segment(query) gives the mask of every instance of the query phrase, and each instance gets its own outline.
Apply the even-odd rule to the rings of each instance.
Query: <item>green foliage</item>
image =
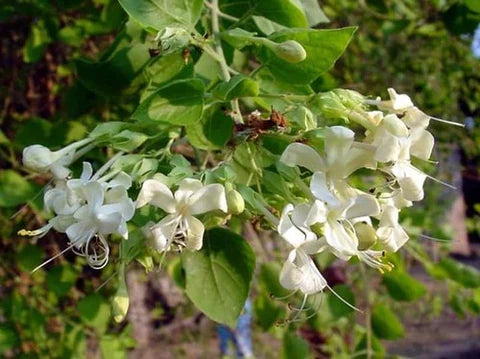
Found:
[[[283,338],[283,344],[282,359],[307,358],[309,354],[309,350],[308,343],[300,337],[293,333],[287,332]]]
[[[128,14],[146,28],[153,31],[158,31],[163,29],[168,26],[178,26],[193,27],[198,20],[202,9],[202,0],[193,0],[191,1],[185,0],[155,1],[149,0],[118,0]]]
[[[255,264],[254,254],[251,248],[243,238],[233,232],[220,228],[214,228],[204,234],[203,251],[186,253],[183,256],[183,265],[186,276],[186,293],[197,307],[214,320],[234,327],[243,308],[249,292],[251,280]]]
[[[395,314],[390,308],[382,304],[378,304],[373,307],[371,318],[371,323],[373,332],[377,338],[384,339],[393,340],[401,338],[405,335],[404,327],[403,326]]]
[[[188,125],[193,123],[201,117],[203,109],[203,99],[204,85],[199,79],[186,79],[184,80],[176,80],[156,90],[142,102],[132,116],[136,121],[147,121],[149,120],[167,122],[178,125]]]
[[[394,299],[398,301],[413,301],[417,300],[423,296],[426,292],[426,288],[422,283],[415,279],[407,273],[403,272],[399,270],[392,271],[394,272],[386,273],[383,277],[383,283],[387,289],[390,296]]]
[[[0,173],[0,207],[13,207],[31,200],[35,193],[34,187],[22,176],[16,172],[12,170],[2,170]]]
[[[299,29],[286,30],[270,35],[269,39],[278,43],[289,40],[294,40],[300,43],[307,52],[307,56],[305,60],[299,63],[291,64],[279,58],[269,48],[262,48],[259,56],[263,64],[267,66],[275,77],[280,80],[288,83],[301,84],[308,84],[325,72],[331,68],[347,46],[356,28],[352,27],[343,29],[327,30]]]

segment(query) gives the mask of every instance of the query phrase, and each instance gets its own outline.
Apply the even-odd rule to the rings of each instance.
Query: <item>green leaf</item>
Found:
[[[186,125],[194,123],[201,117],[203,109],[203,100],[204,86],[202,81],[197,79],[185,79],[173,81],[167,84],[156,91],[142,102],[132,116],[136,120],[141,121],[150,120],[168,122],[177,125]]]
[[[264,293],[256,298],[254,305],[254,317],[259,325],[264,331],[268,331],[276,322],[282,315],[285,312],[275,304],[274,300]]]
[[[387,289],[390,296],[394,299],[400,301],[413,301],[419,299],[427,292],[423,284],[415,279],[407,273],[397,270],[394,271],[389,273],[385,273],[383,277],[383,283]]]
[[[269,35],[277,31],[281,31],[285,29],[286,29],[286,27],[268,19],[262,16],[253,16],[252,18],[255,24],[259,29],[262,32],[267,35]]]
[[[372,334],[371,343],[372,354],[371,359],[385,359],[385,349],[380,341]],[[355,352],[352,356],[359,359],[368,359],[366,351],[367,349],[367,334],[365,333],[360,340],[355,348]],[[364,354],[360,354],[361,351]]]
[[[148,30],[154,30],[158,31],[163,29],[168,26],[182,26],[189,28],[193,28],[200,16],[203,5],[203,0],[141,0],[119,0],[121,5],[127,13],[145,28]]]
[[[283,338],[283,344],[282,359],[300,359],[307,358],[309,354],[309,348],[308,344],[304,339],[299,336],[295,334],[290,332],[286,332]]]
[[[270,35],[269,39],[275,42],[280,43],[289,40],[294,40],[300,43],[307,52],[306,60],[293,64],[279,58],[271,50],[266,47],[262,47],[260,52],[259,57],[263,64],[267,66],[275,77],[280,80],[296,84],[307,84],[311,82],[323,73],[329,70],[344,51],[350,41],[352,36],[356,29],[355,27],[348,27],[339,29],[327,30],[301,29],[289,29]]]
[[[442,273],[452,280],[460,284],[466,288],[480,288],[480,272],[475,268],[471,266],[465,265],[453,259],[448,258],[444,258],[435,266],[442,271]]]
[[[222,82],[217,85],[212,91],[214,96],[224,101],[229,101],[239,97],[256,97],[259,93],[259,87],[258,83],[254,80],[244,75],[241,74],[233,76],[228,82]]]
[[[286,27],[297,28],[308,27],[308,23],[307,18],[301,6],[299,6],[298,2],[293,0],[271,0],[267,1],[263,0],[256,0],[254,5],[255,13]]]
[[[17,257],[17,262],[20,269],[26,272],[30,272],[31,271],[40,264],[44,255],[44,251],[40,247],[29,244],[27,244],[18,252]]]
[[[477,0],[465,0],[464,2],[466,7],[468,7],[471,11],[475,12],[480,13],[480,2]]]
[[[110,305],[106,301],[101,295],[94,293],[96,294],[91,294],[83,298],[78,302],[77,307],[82,320],[84,323],[93,328],[99,333],[104,333],[106,330],[109,322],[110,314]]]
[[[112,137],[112,146],[116,149],[127,152],[131,152],[132,151],[144,143],[149,137],[143,133],[130,131],[131,130],[124,130],[117,134]]]
[[[102,123],[97,125],[89,135],[89,137],[94,138],[99,138],[104,136],[109,138],[112,134],[116,134],[123,130],[124,128],[128,126],[128,124],[124,122],[116,121],[112,121],[110,122]]]
[[[1,323],[0,326],[0,353],[2,353],[7,350],[13,349],[19,346],[20,342],[20,340],[16,331],[14,327],[8,323]]]
[[[89,90],[99,95],[107,97],[112,97],[120,95],[123,90],[127,89],[135,77],[139,75],[149,60],[148,46],[144,44],[137,44],[132,46],[122,48],[116,51],[106,60],[97,62],[93,62],[88,60],[78,59],[74,61],[76,68],[79,81]]]
[[[71,264],[56,266],[48,270],[46,280],[47,285],[48,289],[58,297],[62,297],[66,295],[70,290],[74,284],[77,278],[77,274]]]
[[[281,285],[279,281],[279,277],[281,269],[281,265],[277,262],[266,262],[261,264],[260,270],[259,277],[259,283],[264,292],[275,297],[279,298],[287,296],[290,292]]]
[[[233,119],[217,107],[212,105],[206,110],[204,112],[200,121],[196,122],[191,125],[186,126],[187,137],[190,143],[197,148],[207,150],[218,149],[223,148],[230,139],[231,138],[234,124]]]
[[[35,194],[35,190],[33,186],[23,177],[19,174],[13,170],[2,170],[0,173],[0,207],[14,207],[20,204],[26,203],[28,201],[32,199]]]
[[[31,27],[29,36],[27,40],[23,49],[23,60],[27,63],[34,63],[39,61],[43,56],[46,50],[48,44],[53,41],[51,31],[52,33],[51,24],[47,23],[44,19],[40,19],[38,22],[34,22]]]
[[[234,327],[238,317],[242,311],[249,292],[250,285],[255,265],[255,259],[253,251],[248,243],[241,237],[235,233],[222,228],[215,228],[205,232],[202,250],[195,252],[183,252],[183,265],[186,275],[186,293],[195,305],[209,317],[213,320]]]
[[[373,331],[376,336],[381,339],[386,339],[393,340],[398,339],[403,337],[405,333],[403,326],[397,317],[387,306],[382,304],[378,304],[373,308],[372,312],[371,323]]]
[[[308,24],[311,27],[315,26],[321,23],[328,23],[329,21],[328,17],[324,13],[320,7],[318,0],[300,0],[307,18]]]

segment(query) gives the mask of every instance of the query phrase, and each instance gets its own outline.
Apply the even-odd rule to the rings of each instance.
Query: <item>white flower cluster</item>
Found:
[[[322,155],[310,146],[300,143],[290,144],[281,156],[281,161],[290,166],[301,166],[312,172],[310,182],[311,202],[294,205],[289,204],[284,209],[277,227],[279,234],[293,247],[281,271],[280,282],[285,288],[302,292],[306,295],[320,292],[328,285],[310,256],[327,251],[345,261],[356,255],[359,260],[381,271],[391,270],[392,265],[383,261],[386,252],[395,252],[406,243],[409,237],[398,221],[400,209],[424,198],[423,186],[427,176],[410,162],[413,156],[428,161],[434,144],[434,138],[426,129],[431,118],[415,107],[409,97],[389,89],[390,101],[370,100],[367,104],[378,106],[376,111],[363,111],[361,123],[367,128],[362,142],[356,142],[354,132],[342,125],[326,128]],[[351,186],[347,178],[360,167],[375,170],[386,177],[386,185],[376,189],[374,194],[367,193]]]
[[[101,173],[108,168],[111,162],[94,174],[90,163],[84,161],[82,175],[76,179],[67,178],[71,172],[67,167],[73,158],[72,147],[55,152],[52,152],[42,146],[36,145],[24,149],[24,164],[42,172],[51,171],[54,176],[54,185],[45,191],[44,198],[44,206],[46,210],[54,215],[44,227],[33,231],[21,230],[18,234],[33,236],[43,236],[52,228],[61,233],[66,233],[71,244],[61,254],[70,249],[85,257],[90,266],[97,269],[102,268],[108,263],[109,255],[109,247],[105,237],[110,234],[118,234],[124,238],[128,238],[127,222],[133,217],[135,209],[134,203],[128,196],[127,190],[132,186],[131,176],[123,172],[112,172],[100,178]]]

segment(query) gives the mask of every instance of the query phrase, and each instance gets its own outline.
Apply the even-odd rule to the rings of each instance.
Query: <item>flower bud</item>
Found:
[[[23,151],[23,157],[22,161],[24,166],[27,168],[40,173],[44,173],[48,171],[50,166],[57,158],[56,154],[46,147],[41,145],[32,145],[27,147]]]
[[[297,63],[303,61],[307,57],[307,53],[303,47],[299,42],[292,40],[288,40],[281,43],[273,43],[276,44],[268,47],[274,52],[276,56],[290,63]]]
[[[129,305],[129,298],[125,278],[125,270],[123,264],[120,269],[119,276],[119,286],[115,295],[112,302],[112,312],[114,319],[117,323],[123,321],[128,311]]]
[[[348,115],[350,111],[344,106],[340,98],[334,92],[330,91],[331,92],[320,93],[313,98],[313,102],[320,107],[321,112],[326,119],[334,119],[339,118],[348,121]]]
[[[357,222],[354,226],[357,237],[359,242],[358,246],[358,250],[362,251],[366,250],[370,248],[375,244],[377,240],[377,236],[374,228],[370,225],[364,222]]]
[[[229,213],[234,214],[239,214],[243,212],[245,207],[245,203],[243,198],[238,191],[232,189],[227,192],[227,201],[228,209]]]
[[[159,40],[159,48],[161,55],[166,55],[183,49],[189,45],[191,38],[189,32],[183,28],[170,27],[166,27],[160,35]]]

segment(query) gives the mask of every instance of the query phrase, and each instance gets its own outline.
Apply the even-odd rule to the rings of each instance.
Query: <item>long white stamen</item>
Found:
[[[432,180],[449,188],[454,190],[458,189],[453,185],[449,184],[429,175],[427,175],[428,178]]]
[[[446,120],[438,118],[431,116],[428,117],[431,119],[440,122],[452,125],[461,127],[465,127],[465,124],[460,123]]]
[[[445,239],[441,239],[429,236],[424,234],[420,234],[419,237],[421,237],[431,240],[435,241],[442,242],[450,243],[451,241],[452,240]]]
[[[345,304],[352,309],[353,309],[361,313],[363,313],[363,311],[357,308],[344,299],[337,293],[327,284],[326,287],[340,300]]]
[[[54,178],[51,178],[34,196],[33,198],[28,201],[31,202],[32,202],[39,197],[41,193],[43,193],[46,187],[51,184],[54,180]],[[28,205],[28,203],[25,203],[21,208],[10,217],[10,219],[12,219],[14,218],[24,210]]]
[[[35,268],[31,271],[32,274],[37,271],[37,270],[41,268],[52,261],[65,253],[72,248],[75,244],[71,244],[71,245],[62,251],[46,261],[41,264]]]

